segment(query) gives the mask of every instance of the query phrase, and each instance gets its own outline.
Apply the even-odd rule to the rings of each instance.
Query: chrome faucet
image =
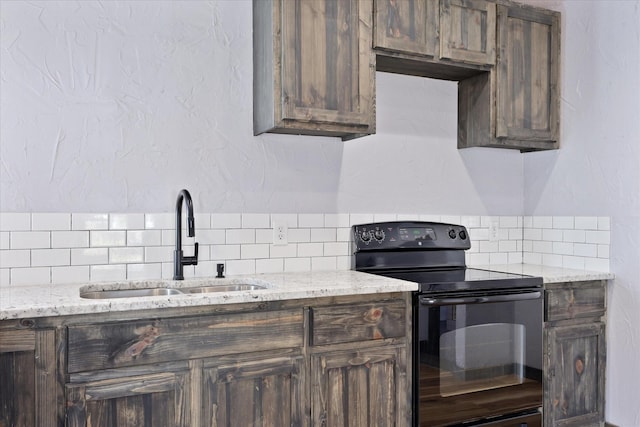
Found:
[[[188,237],[195,237],[195,229],[193,207],[192,199],[190,194],[186,189],[182,189],[178,195],[176,205],[176,230],[174,258],[174,271],[173,280],[183,280],[183,265],[197,265],[198,259],[198,242],[195,243],[194,254],[193,256],[183,256],[182,245],[182,235],[181,231],[182,215],[182,211],[183,199],[186,203],[187,207],[187,233]]]

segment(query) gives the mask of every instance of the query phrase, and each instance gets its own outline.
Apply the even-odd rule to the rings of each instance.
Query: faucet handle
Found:
[[[198,242],[195,242],[194,249],[194,254],[193,256],[189,256],[183,257],[183,265],[197,265],[198,261]]]

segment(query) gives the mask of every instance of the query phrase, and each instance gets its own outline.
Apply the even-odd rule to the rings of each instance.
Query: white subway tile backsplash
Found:
[[[126,231],[90,231],[90,247],[113,247],[126,246]]]
[[[255,274],[256,270],[255,264],[255,260],[231,260],[226,263],[226,268],[227,274],[231,275],[248,274]]]
[[[0,268],[28,267],[31,265],[31,250],[0,250]]]
[[[226,244],[246,244],[255,243],[255,229],[231,229],[226,231]]]
[[[71,266],[70,255],[70,249],[36,249],[31,251],[31,266],[35,267],[44,266]]]
[[[13,268],[10,272],[11,285],[32,285],[51,284],[51,267],[31,267],[29,268]]]
[[[10,269],[8,268],[0,268],[0,287],[2,287],[9,286],[11,282],[10,279]]]
[[[73,213],[71,216],[71,220],[72,230],[107,230],[109,225],[108,214],[93,214]]]
[[[109,230],[143,229],[145,228],[145,214],[109,214]]]
[[[12,213],[0,212],[0,231],[27,231],[31,230],[31,214],[27,213]]]
[[[324,255],[324,243],[299,243],[298,245],[297,256],[302,257],[318,257]]]
[[[324,214],[298,214],[298,227],[303,228],[320,228],[324,227]]]
[[[10,233],[10,249],[42,249],[51,247],[50,239],[51,233],[46,231],[18,231]]]
[[[51,231],[51,248],[78,248],[89,247],[89,239],[90,231]]]
[[[109,248],[109,264],[135,263],[140,263],[144,262],[144,252],[142,247],[117,247],[115,248]]]
[[[196,213],[196,238],[187,238],[185,220],[182,228],[183,249],[187,255],[192,255],[194,241],[200,242],[199,263],[198,267],[186,266],[185,277],[209,277],[216,274],[215,263],[225,262],[231,266],[231,272],[269,272],[350,269],[352,260],[351,225],[376,221],[407,220],[423,220],[461,223],[468,228],[472,246],[467,255],[468,265],[516,263],[522,262],[588,268],[595,266],[600,270],[609,268],[610,222],[609,217],[579,217],[459,216],[453,215],[407,214],[220,214]],[[174,213],[124,214],[79,214],[35,213],[31,214],[0,214],[0,269],[5,285],[16,283],[24,284],[45,278],[53,283],[144,278],[172,278],[172,264],[175,239]],[[289,245],[272,246],[272,223],[287,223]],[[497,227],[496,236],[489,239],[489,226],[495,223]]]
[[[60,266],[58,267],[51,267],[51,283],[88,283],[90,280],[90,266]]]
[[[130,230],[126,232],[126,242],[127,246],[160,246],[162,243],[162,235],[161,230]]]
[[[6,232],[2,231],[4,232],[0,232],[0,250],[5,250],[10,249],[10,232]]]
[[[71,265],[94,265],[109,264],[109,248],[81,248],[79,249],[71,249]]]
[[[337,268],[337,257],[315,257],[311,259],[311,271],[335,271]]]
[[[598,230],[598,217],[575,217],[575,228],[585,230]]]
[[[333,228],[342,228],[349,229],[350,225],[349,220],[349,214],[324,214],[324,227]]]
[[[311,230],[307,228],[295,228],[288,230],[288,241],[291,243],[303,243],[311,241]]]
[[[241,228],[242,225],[241,214],[232,214],[213,213],[211,216],[211,228],[216,229],[220,229]]]
[[[270,214],[265,214],[252,213],[248,214],[241,214],[241,220],[242,228],[250,228],[254,229],[259,228],[270,228],[271,225],[270,220]]]
[[[608,259],[593,258],[585,259],[585,270],[591,270],[603,272],[610,272],[610,260]]]
[[[59,213],[33,213],[31,219],[31,230],[36,231],[51,231],[56,230],[60,231],[71,230],[71,214]]]
[[[127,272],[126,265],[121,264],[119,265],[94,265],[90,266],[90,282],[114,281],[127,280]]]
[[[331,242],[331,241],[335,242],[337,237],[337,233],[336,229],[332,228],[312,228],[310,231],[310,241],[313,242]]]
[[[269,244],[245,244],[241,246],[241,259],[250,259],[269,258]]]
[[[610,231],[586,231],[586,243],[605,244],[609,244],[610,240]]]
[[[280,258],[271,258],[267,259],[256,259],[256,273],[279,273],[284,271],[284,259]]]
[[[175,214],[171,213],[150,213],[145,215],[145,224],[144,229],[168,229],[175,230]]]

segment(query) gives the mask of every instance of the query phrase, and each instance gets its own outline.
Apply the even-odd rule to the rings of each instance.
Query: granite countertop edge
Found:
[[[225,279],[206,278],[190,279],[184,281],[158,280],[109,282],[85,284],[55,284],[0,287],[0,320],[87,314],[139,310],[272,301],[396,292],[409,292],[417,290],[416,283],[353,271],[335,271],[257,274],[246,276],[230,276]],[[266,285],[267,289],[243,291],[111,299],[85,299],[80,297],[80,290],[107,290],[127,288],[166,287],[173,288],[203,286],[230,283],[256,283]],[[506,264],[502,265],[471,266],[477,268],[543,277],[544,283],[572,282],[613,279],[614,275],[610,273],[596,272],[526,264]]]

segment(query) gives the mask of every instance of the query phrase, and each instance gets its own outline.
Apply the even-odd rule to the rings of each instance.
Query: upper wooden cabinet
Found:
[[[558,89],[560,58],[560,36],[559,13],[516,5],[508,6],[499,5],[499,27],[498,40],[500,52],[500,59],[497,66],[497,117],[496,137],[509,140],[530,141],[533,148],[557,148],[559,113],[559,98]]]
[[[495,41],[496,7],[495,3],[483,0],[375,0],[375,18],[374,47],[402,53],[424,55],[472,64],[491,65],[495,64]]]
[[[254,135],[266,132],[337,136],[347,139],[375,132],[375,59],[372,49],[372,1],[346,0],[253,0],[254,40]]]
[[[441,50],[440,57],[449,59],[477,64],[495,64],[495,41],[496,7],[495,3],[483,0],[441,0],[441,35],[440,42]]]
[[[518,4],[498,4],[498,25],[497,38],[499,50],[496,67],[488,72],[460,81],[458,96],[458,148],[479,146],[519,149],[523,151],[545,150],[558,148],[559,135],[560,13]]]

